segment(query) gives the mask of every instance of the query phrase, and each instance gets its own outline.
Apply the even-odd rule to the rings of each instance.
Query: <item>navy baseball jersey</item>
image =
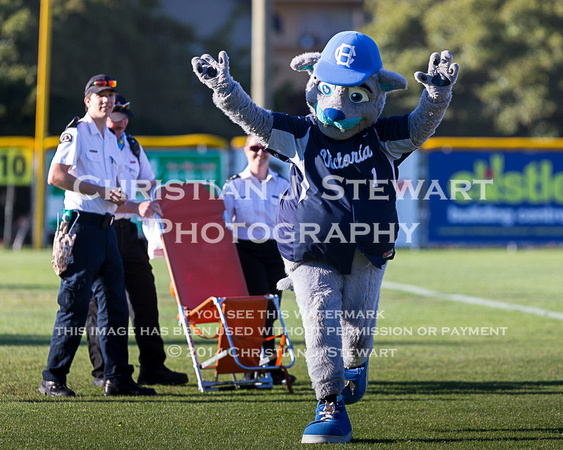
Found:
[[[277,239],[280,252],[284,258],[296,262],[320,259],[332,264],[343,274],[349,274],[356,246],[366,255],[373,264],[379,267],[394,256],[394,243],[398,233],[398,218],[396,208],[395,182],[400,162],[416,149],[410,138],[408,126],[408,115],[377,119],[376,123],[350,139],[340,141],[329,138],[319,130],[315,116],[295,117],[274,112],[274,122],[267,150],[274,156],[291,164],[290,177],[290,186],[280,202],[277,214]]]

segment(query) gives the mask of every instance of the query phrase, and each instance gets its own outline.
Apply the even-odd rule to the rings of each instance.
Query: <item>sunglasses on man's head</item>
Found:
[[[122,110],[128,110],[130,106],[130,102],[127,102],[123,104],[117,103],[114,108],[115,108]]]
[[[107,80],[103,79],[105,80],[97,80],[91,83],[91,86],[100,87],[104,87],[106,86],[114,88],[117,86],[117,81],[111,79]]]
[[[249,147],[250,150],[254,152],[258,152],[258,151],[266,149],[265,148],[265,147],[261,145],[253,145]]]

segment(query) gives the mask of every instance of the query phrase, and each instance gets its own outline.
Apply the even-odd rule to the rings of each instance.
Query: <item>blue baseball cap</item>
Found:
[[[318,62],[315,67],[314,74],[322,81],[331,84],[345,86],[357,86],[362,84],[373,74],[379,71],[383,67],[379,51],[375,42],[368,36],[359,32],[353,31],[345,31],[337,34],[331,38],[325,47]]]

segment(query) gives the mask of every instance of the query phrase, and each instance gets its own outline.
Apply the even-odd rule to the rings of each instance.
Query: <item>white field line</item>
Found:
[[[382,285],[382,289],[387,289],[411,293],[419,296],[436,298],[470,304],[490,307],[500,309],[517,311],[540,316],[563,320],[563,313],[551,311],[539,308],[531,307],[476,297],[457,294],[452,294],[444,293],[412,285],[384,281]]]

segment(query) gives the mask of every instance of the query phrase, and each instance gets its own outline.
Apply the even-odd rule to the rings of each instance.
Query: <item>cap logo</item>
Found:
[[[343,43],[336,50],[334,54],[337,65],[342,65],[348,67],[352,64],[354,60],[354,56],[356,56],[355,47],[351,45]]]

